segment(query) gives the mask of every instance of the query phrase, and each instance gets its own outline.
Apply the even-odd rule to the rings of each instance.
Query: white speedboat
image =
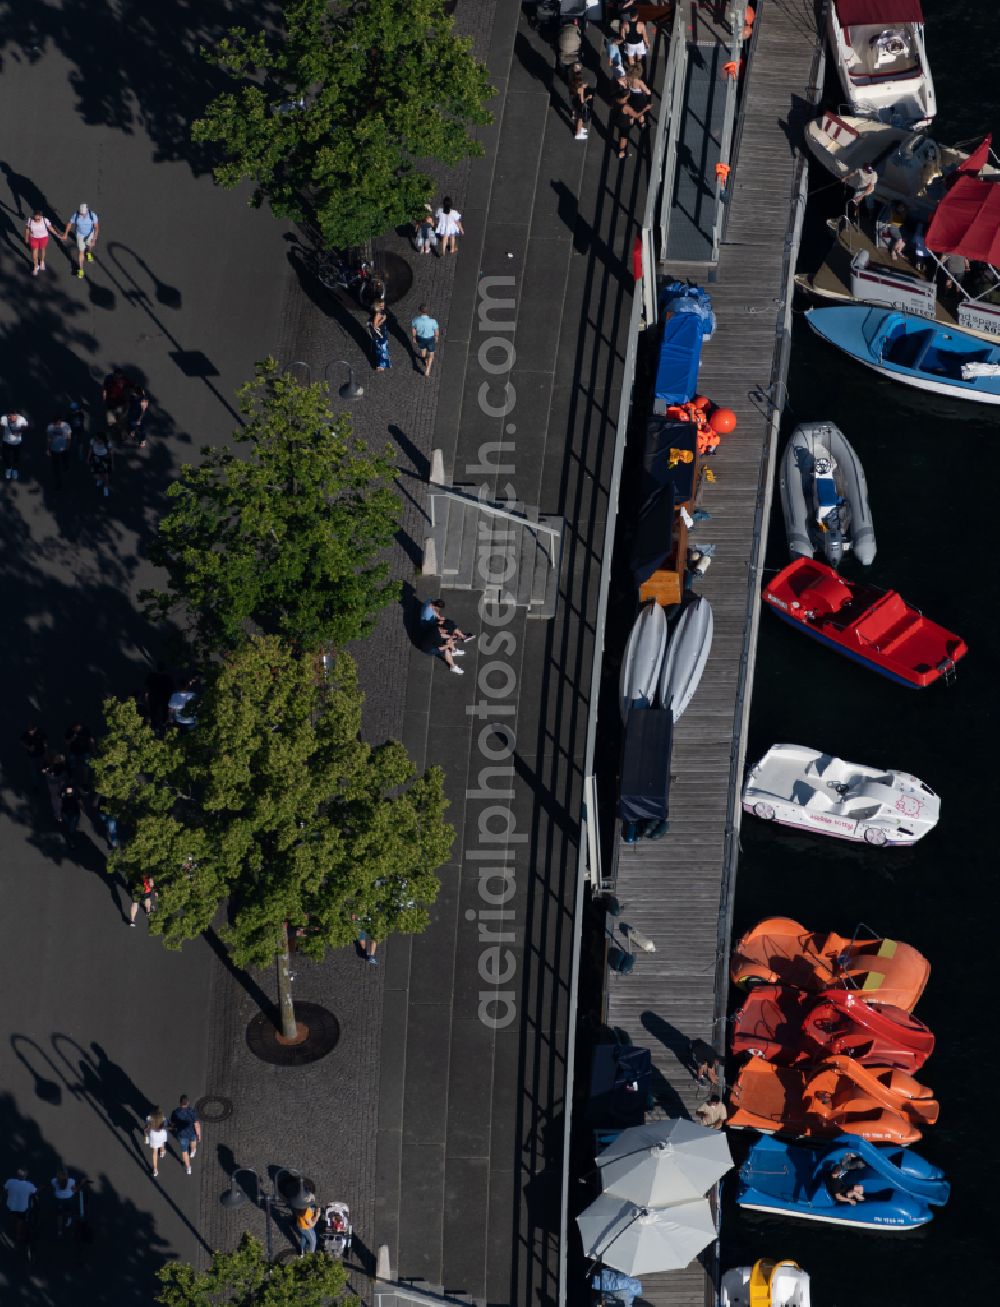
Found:
[[[721,1281],[720,1307],[810,1307],[810,1276],[792,1260],[775,1261],[762,1258],[751,1267],[738,1267],[724,1272]]]
[[[942,145],[924,133],[860,116],[826,111],[805,126],[805,140],[810,153],[834,176],[842,180],[863,166],[873,166],[878,174],[873,195],[889,203],[903,203],[914,218],[927,218],[946,193],[948,178],[962,166],[987,180],[1000,178],[1000,169],[990,162],[989,141],[984,141],[973,151]]]
[[[936,99],[924,42],[924,22],[919,0],[832,0],[828,7],[828,35],[845,98],[854,113],[863,114],[901,125],[926,125],[936,114]]]
[[[911,774],[854,764],[804,746],[780,744],[773,746],[749,772],[743,791],[742,808],[762,819],[874,846],[902,847],[914,844],[938,823],[941,802],[935,792]]]

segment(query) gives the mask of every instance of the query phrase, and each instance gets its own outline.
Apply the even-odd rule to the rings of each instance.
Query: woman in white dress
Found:
[[[158,1177],[158,1163],[161,1157],[165,1156],[168,1133],[163,1112],[157,1105],[151,1111],[146,1120],[146,1141],[151,1150],[152,1156],[152,1173],[153,1177]]]
[[[436,233],[440,242],[440,252],[444,254],[449,252],[457,254],[457,236],[464,233],[461,221],[461,214],[452,207],[452,202],[450,196],[445,196],[440,207],[435,214],[436,224]]]

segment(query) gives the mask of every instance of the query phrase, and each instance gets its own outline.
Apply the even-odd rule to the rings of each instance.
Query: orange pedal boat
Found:
[[[890,1068],[864,1068],[849,1057],[832,1057],[812,1069],[780,1068],[753,1058],[742,1068],[730,1095],[731,1113],[726,1125],[735,1128],[753,1128],[766,1133],[779,1133],[800,1137],[829,1138],[845,1132],[872,1141],[909,1145],[921,1139],[922,1127],[936,1123],[940,1107],[929,1089],[904,1072]]]
[[[756,984],[788,985],[814,993],[835,986],[857,991],[860,997],[871,1004],[887,1004],[912,1012],[927,982],[931,964],[912,946],[894,940],[862,936],[846,937],[833,933],[807,931],[798,921],[775,916],[762,921],[739,940],[732,954],[731,975],[734,984],[746,987]]]

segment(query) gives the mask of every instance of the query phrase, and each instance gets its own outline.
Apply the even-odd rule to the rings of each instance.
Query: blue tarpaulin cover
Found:
[[[681,404],[693,398],[696,392],[703,334],[701,320],[690,313],[671,317],[665,322],[655,384],[655,398],[665,404]]]
[[[686,282],[671,282],[662,290],[660,301],[661,317],[667,318],[672,315],[691,314],[699,318],[702,324],[703,335],[707,340],[713,335],[716,325],[716,320],[710,295],[700,287]]]

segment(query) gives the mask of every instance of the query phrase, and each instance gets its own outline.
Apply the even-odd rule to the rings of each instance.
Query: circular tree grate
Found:
[[[283,1043],[279,1031],[268,1016],[259,1013],[249,1024],[246,1030],[247,1043],[251,1052],[261,1060],[271,1065],[288,1067],[307,1065],[322,1059],[334,1049],[339,1041],[340,1029],[338,1020],[331,1012],[319,1005],[307,1002],[295,1002],[295,1014],[303,1037],[295,1043]]]
[[[210,1124],[219,1123],[228,1119],[232,1116],[234,1108],[231,1099],[220,1095],[209,1094],[196,1101],[195,1108],[201,1119]]]

